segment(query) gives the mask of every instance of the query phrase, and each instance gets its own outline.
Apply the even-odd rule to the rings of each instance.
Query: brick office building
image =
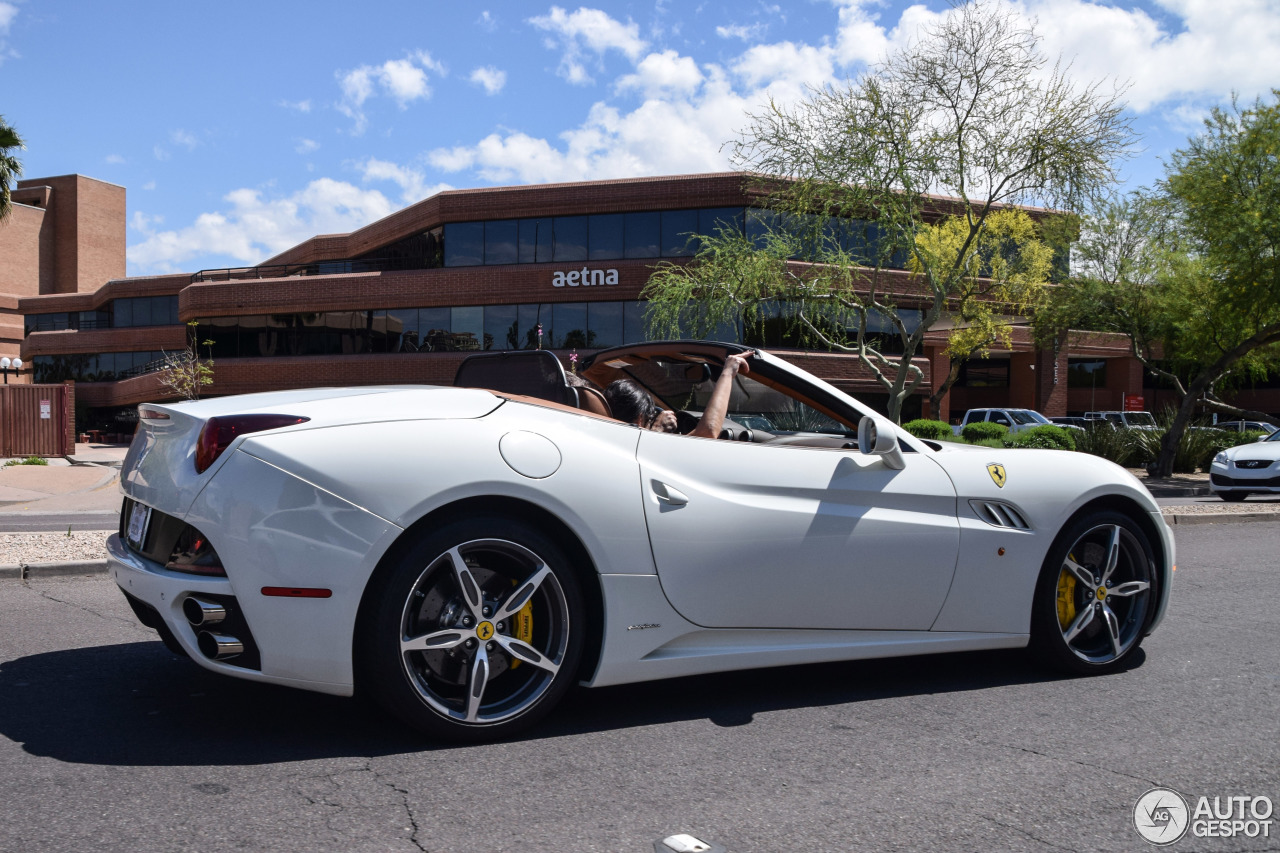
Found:
[[[0,293],[11,289],[26,328],[20,351],[38,382],[75,380],[83,428],[105,429],[133,404],[165,397],[154,371],[157,359],[186,345],[187,321],[198,321],[200,339],[212,340],[215,382],[205,394],[226,394],[309,386],[450,382],[459,361],[473,351],[541,346],[563,355],[645,339],[643,289],[655,264],[688,256],[687,234],[729,225],[750,230],[761,213],[741,174],[728,173],[441,192],[349,234],[316,236],[253,267],[150,277],[123,277],[124,190],[111,186],[110,205],[98,201],[100,183],[83,178],[24,181],[20,187],[50,185],[55,204],[63,181],[96,205],[70,229],[53,229],[52,250],[39,243],[40,262],[51,252],[57,265],[32,272],[33,249],[14,273],[0,267]],[[1121,337],[1071,332],[1054,353],[1035,349],[1027,328],[1017,328],[1012,350],[972,364],[942,406],[944,419],[972,406],[1003,405],[1035,408],[1049,415],[1121,407],[1123,395],[1143,394],[1143,371]],[[726,328],[725,335],[762,345],[875,405],[886,398],[854,356],[790,348],[785,334]],[[929,384],[946,376],[945,338],[939,332],[916,360]],[[0,250],[15,238],[31,241],[31,225],[16,234],[0,229]],[[904,409],[904,418],[927,412],[927,392]],[[898,271],[903,293],[910,293],[909,275]],[[10,274],[25,287],[9,288]]]

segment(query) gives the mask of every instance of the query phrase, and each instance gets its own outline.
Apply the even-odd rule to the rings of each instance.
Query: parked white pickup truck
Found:
[[[1014,408],[980,408],[968,410],[960,424],[952,427],[954,434],[960,435],[965,426],[972,423],[987,421],[1005,426],[1011,434],[1038,426],[1045,425],[1064,426],[1060,424],[1054,424],[1041,414],[1033,410]]]

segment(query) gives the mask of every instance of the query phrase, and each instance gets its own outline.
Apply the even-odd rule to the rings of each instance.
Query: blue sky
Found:
[[[794,102],[806,87],[853,76],[947,9],[943,0],[914,4],[868,0],[794,0],[790,2],[604,2],[582,6],[535,3],[351,2],[268,3],[230,0],[208,5],[155,0],[115,3],[0,0],[0,112],[26,139],[26,177],[80,173],[128,188],[128,274],[142,275],[254,264],[315,234],[350,231],[442,189],[726,170],[732,167],[722,146],[768,98]],[[1196,131],[1209,108],[1227,103],[1233,91],[1249,100],[1280,84],[1280,2],[1276,0],[1152,0],[1110,3],[1081,0],[1022,0],[1009,7],[1036,25],[1046,54],[1069,62],[1075,78],[1122,83],[1142,148],[1124,170],[1131,186],[1149,183],[1161,175],[1161,160]]]

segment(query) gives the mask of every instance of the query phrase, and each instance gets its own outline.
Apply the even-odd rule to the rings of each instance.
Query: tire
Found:
[[[359,688],[392,714],[433,737],[457,741],[477,741],[504,738],[530,726],[549,713],[575,681],[586,632],[585,608],[579,582],[567,556],[555,540],[523,522],[500,516],[477,516],[446,523],[411,546],[371,592],[372,607],[356,641]]]
[[[1130,517],[1114,511],[1100,511],[1081,517],[1061,532],[1049,552],[1039,577],[1033,602],[1031,648],[1046,665],[1077,674],[1101,674],[1122,669],[1138,649],[1155,610],[1159,590],[1153,549],[1146,533]]]
[[[1244,500],[1250,493],[1246,491],[1227,491],[1225,492],[1219,492],[1218,495],[1224,502],[1239,502]]]

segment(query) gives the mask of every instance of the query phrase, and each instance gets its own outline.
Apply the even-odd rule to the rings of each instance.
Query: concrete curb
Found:
[[[103,560],[50,562],[25,564],[0,564],[0,579],[9,578],[20,580],[26,580],[36,578],[64,577],[80,575],[87,575],[108,572],[107,561]]]
[[[1280,521],[1280,512],[1259,512],[1255,513],[1213,513],[1171,514],[1165,515],[1166,522],[1171,525],[1187,525],[1221,523],[1252,522],[1273,522]]]
[[[1147,488],[1154,498],[1207,497],[1213,494],[1210,488],[1204,487],[1166,487],[1162,488],[1159,487],[1155,488]]]

